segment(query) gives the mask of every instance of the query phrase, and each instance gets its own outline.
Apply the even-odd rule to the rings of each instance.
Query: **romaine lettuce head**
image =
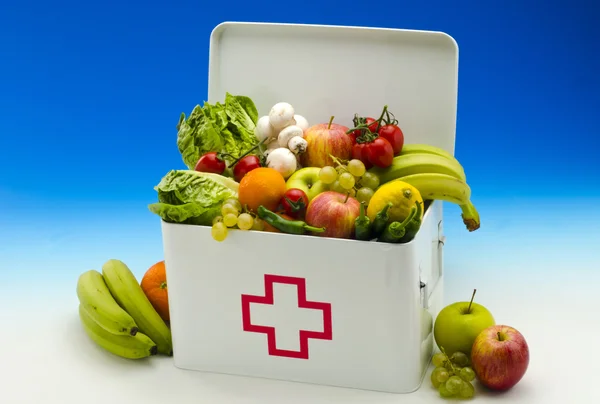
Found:
[[[220,214],[221,205],[229,198],[237,198],[239,184],[232,179],[218,174],[201,172],[190,170],[172,170],[164,176],[158,185],[154,188],[158,194],[158,202],[149,205],[150,211],[158,215],[166,222],[211,226],[214,218]]]

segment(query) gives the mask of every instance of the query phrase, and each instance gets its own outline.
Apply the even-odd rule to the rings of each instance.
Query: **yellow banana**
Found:
[[[108,332],[115,334],[135,335],[139,330],[134,320],[116,301],[111,294],[107,286],[101,273],[95,270],[88,270],[80,275],[78,279],[76,291],[81,305],[86,309],[93,320],[101,327]]]
[[[118,304],[122,307],[132,316],[139,328],[139,331],[149,336],[156,344],[158,348],[158,353],[168,355],[172,355],[172,342],[171,331],[154,308],[143,291],[134,275],[128,267],[121,260],[111,259],[106,262],[102,268],[102,273],[108,287]]]
[[[79,306],[79,316],[83,327],[88,336],[98,345],[109,352],[127,359],[139,359],[149,357],[157,354],[157,345],[147,336],[138,331],[135,336],[129,335],[119,335],[108,332],[95,321],[89,311],[81,304]]]
[[[378,176],[381,184],[391,181],[398,178],[410,175],[426,173],[436,173],[451,176],[459,180],[466,181],[466,177],[463,168],[459,163],[435,154],[423,153],[410,153],[412,154],[401,155],[394,157],[392,165],[386,168],[376,167],[369,169],[369,172]]]
[[[425,153],[438,155],[454,161],[458,164],[458,161],[452,154],[441,148],[426,144],[404,144],[402,149],[400,155],[405,155],[417,153]]]

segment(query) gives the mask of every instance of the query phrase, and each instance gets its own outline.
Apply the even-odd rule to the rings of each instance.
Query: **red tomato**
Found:
[[[261,167],[259,158],[255,155],[247,155],[238,161],[235,165],[233,170],[234,178],[239,183],[243,177],[249,172],[257,168]]]
[[[375,119],[371,117],[367,117],[366,119],[365,117],[365,124],[368,125],[369,130],[373,133],[376,133],[378,124]],[[361,135],[364,130],[358,129],[353,131],[350,135],[353,139],[354,143],[355,142],[357,138]]]
[[[370,169],[373,165],[369,160],[369,159],[366,152],[366,148],[368,145],[368,143],[356,143],[353,145],[352,154],[352,158],[360,160],[364,164],[366,169]]]
[[[378,132],[379,136],[388,140],[392,147],[395,155],[399,155],[403,147],[404,141],[404,137],[403,133],[400,128],[396,125],[385,125],[380,128]]]
[[[289,188],[284,194],[280,202],[286,214],[296,219],[302,217],[304,214],[309,202],[306,194],[303,190],[296,188]]]
[[[195,171],[213,173],[219,174],[223,174],[226,167],[226,162],[219,158],[216,152],[209,152],[200,157],[195,167]]]
[[[373,165],[384,168],[389,167],[393,162],[394,155],[394,151],[390,142],[383,138],[378,136],[371,142],[366,144],[366,155],[368,159]]]

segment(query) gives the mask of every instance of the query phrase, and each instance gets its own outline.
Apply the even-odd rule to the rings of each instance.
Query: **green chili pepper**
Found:
[[[419,209],[412,206],[410,213],[402,222],[395,221],[389,224],[385,229],[382,234],[377,241],[391,243],[399,243],[406,233],[406,228],[415,218]]]
[[[364,206],[365,204],[363,201],[360,206],[360,215],[355,220],[355,238],[358,240],[370,240],[370,236],[371,230],[369,217],[365,215],[365,210]]]
[[[420,228],[422,223],[422,219],[421,218],[423,210],[423,203],[417,201],[416,214],[411,222],[409,222],[405,229],[405,235],[400,239],[399,243],[406,243],[414,239]]]
[[[302,235],[308,232],[321,233],[327,229],[324,227],[319,228],[310,226],[305,222],[300,220],[288,220],[280,216],[261,205],[258,208],[257,213],[259,217],[272,226],[284,233]]]
[[[373,221],[371,230],[373,237],[379,237],[385,229],[387,224],[389,220],[389,215],[388,211],[393,205],[390,201],[375,217]]]

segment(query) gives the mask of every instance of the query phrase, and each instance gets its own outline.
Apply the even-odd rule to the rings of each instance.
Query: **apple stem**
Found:
[[[473,304],[474,297],[476,293],[476,289],[474,289],[471,299],[471,300],[467,309],[467,314],[470,314],[471,310],[472,302]]]
[[[333,121],[334,120],[334,116],[331,116],[330,121],[329,121],[327,129],[330,129]]]
[[[345,204],[349,198],[350,194],[350,192],[348,192],[344,201]]]
[[[500,332],[497,332],[498,339],[499,341],[503,341],[504,340]]]

